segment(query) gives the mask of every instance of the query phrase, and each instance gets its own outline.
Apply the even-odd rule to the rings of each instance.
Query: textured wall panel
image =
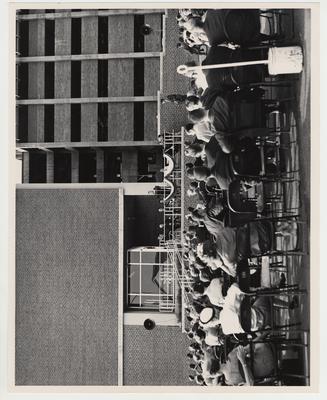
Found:
[[[92,97],[97,97],[98,93],[97,83],[98,77],[98,62],[94,60],[81,61],[81,97],[89,98]],[[98,108],[97,104],[81,104],[81,141],[97,141],[97,128]],[[82,46],[82,54],[88,54],[97,53],[98,47],[98,17],[90,17],[88,18],[82,18],[81,26]]]
[[[70,105],[54,105],[54,141],[70,141],[71,134],[70,133],[70,128],[71,118]],[[65,62],[55,62],[55,82],[54,86],[55,94],[55,98],[69,98],[71,94],[71,64],[69,61]],[[55,55],[66,55],[71,53],[71,18],[63,18],[55,21]]]
[[[44,142],[44,106],[42,105],[29,105],[28,108],[28,141],[31,142]]]
[[[45,43],[45,21],[43,20],[34,20],[30,21],[29,22],[29,56],[40,56],[44,55]]]
[[[134,51],[134,15],[122,15],[120,16],[108,16],[108,37],[109,53],[126,53]]]
[[[134,96],[134,60],[123,59],[121,60],[108,60],[108,97],[115,97]]]
[[[160,62],[159,58],[152,58],[148,59],[144,59],[144,95],[147,96],[156,96],[157,92],[160,88]]]
[[[55,20],[55,54],[58,55],[67,55],[71,53],[71,19],[69,18],[60,18]]]
[[[86,17],[81,19],[81,40],[82,54],[92,54],[97,53],[98,49],[98,17]]]
[[[44,98],[44,65],[43,61],[38,63],[29,63],[28,66],[28,98],[31,99],[40,99]]]
[[[150,25],[153,30],[149,35],[145,36],[144,41],[145,47],[145,51],[157,51],[155,52],[161,51],[162,46],[161,43],[161,30],[162,18],[162,14],[153,14],[149,15],[145,15],[144,19],[145,23],[146,24]]]
[[[133,128],[134,114],[133,103],[108,103],[108,141],[116,141],[120,140],[125,141],[133,141]]]
[[[117,385],[117,299],[118,233],[118,190],[92,190],[58,189],[30,190],[18,189],[16,201],[17,218],[16,231],[16,385]]]
[[[188,379],[189,372],[186,354],[189,341],[186,335],[182,334],[180,327],[164,327],[156,326],[154,330],[150,331],[145,330],[143,326],[125,326],[124,333],[124,385],[187,385],[191,383]]]
[[[81,141],[97,141],[97,128],[98,110],[98,106],[95,102],[94,104],[81,104]],[[98,70],[97,72],[98,65],[97,61],[81,61],[81,97],[90,98],[97,97],[97,89]]]
[[[71,115],[71,106],[68,104],[56,104],[54,107],[54,142],[70,142],[71,138],[71,129],[70,125]]]

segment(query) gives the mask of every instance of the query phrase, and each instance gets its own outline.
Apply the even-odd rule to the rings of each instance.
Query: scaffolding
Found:
[[[163,217],[163,223],[161,224],[162,232],[159,238],[159,246],[167,251],[173,269],[169,271],[164,271],[165,279],[171,279],[179,285],[181,297],[181,325],[184,332],[185,328],[185,308],[189,301],[188,295],[186,289],[192,284],[192,278],[185,272],[188,268],[187,261],[184,256],[184,240],[183,236],[184,226],[184,175],[183,171],[184,161],[184,128],[177,132],[173,131],[168,132],[164,131],[160,138],[163,145],[163,149],[165,162],[164,175],[164,185],[156,190],[156,194],[161,197],[160,202],[161,204],[160,211]],[[172,304],[170,298],[166,298],[166,304],[163,304],[162,308],[170,308]]]

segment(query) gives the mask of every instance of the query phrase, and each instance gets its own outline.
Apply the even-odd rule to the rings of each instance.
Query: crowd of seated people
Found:
[[[194,342],[190,348],[191,367],[194,371],[190,379],[201,385],[251,385],[271,372],[274,366],[272,351],[268,343],[256,343],[252,350],[254,359],[250,362],[248,358],[249,346],[230,347],[225,361],[216,349],[223,346],[224,340],[228,335],[245,333],[241,321],[241,305],[244,298],[244,294],[238,281],[239,272],[244,266],[250,270],[250,285],[255,288],[261,286],[261,271],[248,264],[248,257],[264,254],[271,249],[274,231],[271,230],[271,222],[257,220],[235,227],[229,226],[225,215],[230,211],[220,187],[227,188],[222,184],[221,171],[217,176],[205,174],[200,170],[209,167],[197,166],[187,163],[186,167],[188,175],[191,179],[187,195],[197,201],[196,207],[189,207],[187,216],[188,227],[184,234],[187,265],[186,273],[192,283],[187,291],[193,300],[187,310],[190,325],[189,338]],[[270,326],[272,317],[270,299],[266,297],[258,297],[251,303],[251,331],[259,331]],[[205,148],[207,142],[198,140],[198,143],[186,148],[187,155],[198,157],[196,162],[205,164],[207,160]],[[298,306],[298,299],[296,295],[289,303],[275,298],[273,306],[291,309]],[[225,153],[220,147],[219,152],[213,153],[208,161],[210,169]],[[285,221],[278,229],[294,233],[290,227],[289,222]],[[285,277],[282,273],[280,284],[285,283]],[[219,192],[211,192],[211,188],[218,188]],[[213,180],[208,187],[209,179]],[[230,174],[231,182],[234,177]],[[203,179],[204,174],[208,180]]]
[[[180,9],[176,17],[179,28],[179,42],[177,47],[182,48],[192,54],[200,54],[201,52],[205,52],[205,48],[209,43],[204,31],[199,34],[193,30],[191,25],[194,18],[202,20],[204,16],[206,11],[202,9]]]
[[[205,54],[209,48],[218,46],[233,49],[248,46],[253,46],[273,38],[273,33],[262,33],[264,30],[260,17],[261,11],[257,9],[180,9],[176,17],[179,28],[180,37],[178,47],[183,48],[192,54]]]
[[[298,307],[298,296],[290,296],[287,300],[262,296],[255,297],[249,306],[249,330],[254,336],[252,345],[235,344],[226,346],[226,339],[232,335],[248,334],[242,322],[242,305],[246,296],[240,277],[245,269],[248,274],[248,289],[263,287],[261,269],[252,262],[253,258],[269,254],[275,244],[276,231],[296,236],[296,225],[287,220],[276,223],[269,220],[257,219],[231,224],[229,206],[225,196],[232,182],[238,179],[242,190],[251,190],[261,178],[262,159],[256,138],[268,136],[269,132],[266,123],[268,115],[275,110],[274,105],[263,101],[264,93],[259,84],[267,73],[262,65],[227,69],[190,70],[183,74],[191,81],[191,90],[178,102],[187,108],[189,122],[185,127],[185,154],[189,159],[185,166],[190,183],[186,194],[197,204],[189,208],[186,216],[187,228],[184,232],[186,274],[190,283],[186,290],[189,301],[186,311],[189,324],[188,335],[191,341],[188,356],[192,373],[189,379],[200,385],[254,385],[256,381],[270,375],[274,368],[274,355],[270,343],[262,341],[267,335],[266,331],[272,324],[272,307],[291,309]],[[177,18],[184,43],[190,48],[204,44],[209,47],[202,65],[258,59],[262,55],[246,47],[266,39],[260,32],[259,10],[184,10],[179,11]],[[273,173],[276,169],[276,161],[273,157],[266,165],[266,171]],[[285,285],[285,275],[281,273],[278,287]],[[190,68],[196,63],[188,63]]]

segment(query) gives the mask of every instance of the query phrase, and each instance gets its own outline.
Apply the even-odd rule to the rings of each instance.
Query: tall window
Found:
[[[137,248],[128,251],[127,282],[127,306],[129,310],[138,310],[143,311],[148,310],[155,311],[170,312],[174,311],[175,305],[175,281],[173,265],[171,259],[166,251],[158,251],[158,248]]]

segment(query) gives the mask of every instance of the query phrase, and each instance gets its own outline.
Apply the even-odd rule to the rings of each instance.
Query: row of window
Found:
[[[29,77],[29,63],[20,63],[17,68],[17,96],[19,100],[31,98],[29,91],[30,84],[36,85],[36,78],[42,82],[42,76],[35,76]],[[55,98],[55,86],[56,82],[55,75],[56,62],[44,62],[44,75],[43,79],[44,83],[44,93],[38,95],[39,97],[47,99]],[[108,83],[109,67],[108,60],[98,60],[94,74],[97,75],[97,97],[108,97]],[[144,59],[133,59],[133,70],[129,71],[134,75],[128,77],[128,80],[132,79],[134,81],[133,96],[144,96]],[[81,61],[71,61],[70,75],[71,77],[67,82],[68,86],[70,81],[70,95],[66,97],[77,98],[81,98]],[[153,90],[153,95],[156,95],[156,92],[159,88],[159,82],[152,82]],[[123,85],[119,91],[124,92]],[[58,84],[62,85],[62,81],[57,83]],[[159,60],[158,62],[158,69],[159,67]]]
[[[108,103],[97,103],[97,125],[93,128],[97,130],[97,141],[122,140],[122,131],[114,134],[119,136],[114,138],[110,137],[109,130]],[[144,106],[144,102],[137,102],[132,103],[133,111],[133,125],[128,128],[132,134],[130,140],[139,141],[143,141],[145,138],[144,121],[145,117]],[[54,118],[55,112],[55,106],[50,104],[38,106],[44,108],[43,127],[43,140],[37,140],[41,142],[55,142],[55,122]],[[36,141],[31,139],[28,128],[29,116],[28,108],[32,106],[24,105],[18,106],[17,137],[17,141],[21,143],[26,143]],[[70,104],[70,142],[81,142],[81,104]],[[148,121],[153,118],[154,126],[156,123],[156,115],[148,112],[147,115]],[[152,135],[155,140],[156,135],[156,131],[154,130]]]
[[[156,163],[156,153],[149,151],[139,151],[137,155],[137,167],[134,176],[130,177],[130,181],[136,181],[149,182],[158,180],[162,180],[160,172],[160,165]],[[122,169],[122,151],[104,149],[103,155],[103,182],[123,182]],[[93,183],[97,182],[97,157],[96,152],[85,149],[78,152],[78,181],[81,183]],[[72,152],[55,149],[53,152],[53,167],[54,175],[53,179],[54,183],[68,183],[72,182]],[[29,151],[29,183],[47,183],[47,153],[40,151]]]
[[[29,49],[29,27],[30,22],[27,20],[20,20],[19,22],[18,43],[16,51],[23,57],[27,57],[31,55]],[[55,26],[56,20],[49,19],[45,19],[44,36],[45,36],[44,43],[44,55],[48,56],[55,55]],[[104,16],[100,16],[98,19],[98,47],[97,52],[101,54],[108,53],[109,36],[108,31],[108,17]],[[145,47],[144,44],[144,36],[142,29],[145,23],[145,15],[134,15],[134,52],[143,52]],[[71,54],[81,54],[81,18],[71,18]],[[157,51],[161,50],[161,44],[159,41]]]

